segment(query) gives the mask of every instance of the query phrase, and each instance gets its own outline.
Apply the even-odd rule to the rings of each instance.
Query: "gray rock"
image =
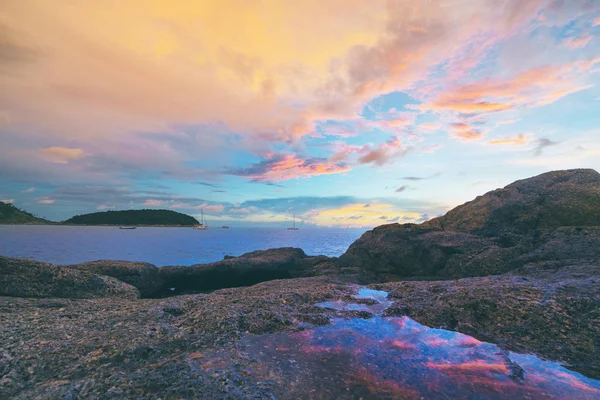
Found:
[[[276,248],[278,249],[260,250],[244,254],[238,257],[227,256],[224,260],[207,264],[198,264],[187,267],[183,266],[173,266],[158,268],[158,277],[164,283],[165,295],[199,292],[205,292],[223,288],[246,286],[270,280],[303,277],[319,275],[328,272],[326,268],[331,268],[330,259],[324,256],[311,257],[306,255],[300,248]],[[176,290],[167,290],[174,287]]]
[[[449,278],[495,275],[517,269],[530,262],[568,260],[596,260],[600,258],[600,176],[595,170],[570,170],[551,172],[516,182],[504,188],[490,192],[452,210],[445,215],[419,225],[411,224],[394,224],[381,226],[365,233],[339,259],[340,271],[357,270],[369,279],[381,281],[420,277]]]
[[[29,297],[89,298],[116,297],[134,299],[140,297],[137,288],[111,277],[99,275],[26,259],[11,258],[0,256],[0,294],[4,296]]]
[[[158,274],[158,268],[152,264],[141,262],[134,262],[114,260],[101,260],[66,266],[65,267],[73,269],[116,278],[135,287],[139,290],[142,297],[152,297],[159,293],[163,288],[163,283]]]

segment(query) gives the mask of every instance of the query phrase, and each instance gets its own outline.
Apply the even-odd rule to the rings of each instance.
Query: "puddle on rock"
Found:
[[[453,399],[457,398],[480,399],[503,399],[511,397],[522,399],[600,399],[600,382],[569,370],[555,363],[542,360],[534,356],[508,352],[493,344],[481,342],[469,336],[446,330],[428,328],[407,317],[376,317],[368,319],[333,319],[332,324],[311,330],[246,336],[239,344],[252,362],[251,367],[254,377],[266,383],[270,382],[274,394],[281,399],[309,398],[314,399]],[[368,298],[377,300],[380,307],[342,302],[319,303],[321,307],[348,310],[358,309],[380,314],[390,303],[385,292],[362,289],[354,298]]]
[[[353,303],[342,300],[334,300],[314,304],[319,307],[343,311],[365,311],[377,315],[379,315],[393,303],[392,301],[387,299],[388,292],[365,288],[360,288],[357,294],[353,296],[356,299],[369,299],[377,302],[374,304],[361,304]]]

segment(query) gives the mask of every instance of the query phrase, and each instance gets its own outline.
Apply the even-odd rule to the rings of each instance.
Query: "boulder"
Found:
[[[325,266],[332,268],[327,262],[329,258],[323,256],[309,257],[300,248],[279,248],[267,250],[260,250],[244,254],[238,257],[227,256],[224,260],[207,264],[198,264],[187,267],[183,266],[171,266],[158,268],[158,276],[164,284],[165,290],[164,295],[169,295],[182,293],[203,292],[224,288],[246,286],[270,280],[313,276],[318,274],[321,267],[325,270]]]
[[[359,269],[368,279],[381,281],[420,277],[453,278],[501,274],[518,268],[529,262],[567,260],[600,259],[600,174],[593,170],[581,169],[549,172],[529,179],[518,181],[502,189],[492,191],[450,211],[445,215],[420,224],[393,224],[381,226],[365,233],[338,260],[341,271]]]
[[[553,171],[530,178],[517,181],[501,189],[494,190],[455,208],[442,217],[429,221],[428,225],[438,225],[444,230],[469,232],[492,236],[499,236],[504,233],[509,232],[524,234],[540,229],[552,229],[564,226],[600,226],[600,174],[593,169],[576,169],[572,170]]]
[[[116,278],[135,287],[139,290],[142,297],[152,297],[162,290],[164,285],[158,274],[158,268],[152,264],[141,262],[135,262],[112,260],[101,260],[66,266],[68,268]]]
[[[40,262],[25,259],[11,258],[0,256],[0,295],[19,297],[33,297],[44,298],[48,297],[69,298],[90,298],[113,297],[135,299],[139,297],[139,292],[135,287],[114,278]]]

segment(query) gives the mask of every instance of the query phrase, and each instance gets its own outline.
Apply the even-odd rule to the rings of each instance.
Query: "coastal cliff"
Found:
[[[282,381],[264,381],[251,372],[267,361],[251,359],[239,342],[260,335],[305,331],[309,333],[338,319],[373,319],[374,313],[361,309],[330,309],[314,306],[321,303],[346,304],[362,285],[388,292],[389,305],[381,318],[411,318],[424,325],[468,334],[481,341],[495,343],[508,350],[537,354],[593,379],[600,379],[600,346],[598,328],[600,317],[600,174],[592,170],[555,171],[517,182],[486,194],[424,224],[384,225],[365,233],[339,259],[307,255],[300,249],[287,248],[253,252],[202,266],[157,268],[149,264],[118,261],[103,261],[67,266],[55,266],[28,260],[0,258],[0,271],[8,272],[0,282],[0,324],[3,330],[0,341],[0,398],[192,398],[200,393],[207,399],[271,399]],[[525,372],[507,357],[506,364],[494,364],[495,371],[512,371],[506,387],[511,390],[523,380]],[[599,391],[576,380],[572,383],[593,398]],[[369,390],[375,390],[373,384],[354,374],[351,378]],[[327,361],[338,354],[333,350],[322,353]],[[397,398],[385,391],[381,398]],[[277,352],[290,350],[279,346]]]

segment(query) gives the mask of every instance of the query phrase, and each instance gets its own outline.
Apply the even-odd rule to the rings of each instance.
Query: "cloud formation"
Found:
[[[39,198],[57,200],[51,210],[127,208],[137,206],[172,208],[244,218],[279,219],[282,215],[260,208],[249,213],[228,210],[250,209],[252,199],[312,197],[313,209],[326,208],[318,197],[335,198],[343,194],[355,199],[366,189],[379,195],[374,204],[391,204],[383,189],[399,170],[409,180],[419,181],[418,196],[436,196],[441,190],[447,202],[458,203],[473,193],[460,189],[471,175],[482,173],[490,159],[499,165],[528,165],[528,169],[494,168],[492,181],[504,182],[534,174],[552,165],[542,154],[556,143],[597,137],[595,115],[600,43],[596,40],[600,3],[592,1],[523,0],[450,0],[428,1],[396,0],[308,0],[299,2],[222,0],[208,6],[204,3],[134,0],[112,3],[4,0],[0,28],[0,183],[8,198],[31,202],[33,208]],[[445,180],[427,181],[435,176],[420,178],[423,171],[442,171],[458,186],[448,187]],[[359,213],[348,214],[348,221],[374,221]],[[580,166],[567,154],[560,166]],[[331,205],[333,210],[355,203]],[[386,213],[387,221],[401,217]]]
[[[78,160],[86,156],[86,153],[82,149],[76,148],[70,148],[54,146],[41,149],[39,151],[42,158],[50,162],[60,164],[66,164],[71,161]]]
[[[291,154],[280,154],[245,168],[229,171],[230,174],[248,178],[260,182],[275,182],[321,175],[336,174],[349,171],[352,169],[342,164],[331,163],[324,159],[315,158],[303,159]]]

